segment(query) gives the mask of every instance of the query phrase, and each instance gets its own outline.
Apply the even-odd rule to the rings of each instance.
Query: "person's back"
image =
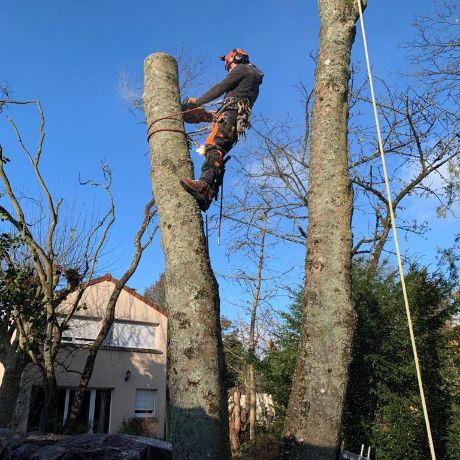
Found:
[[[254,65],[250,63],[240,63],[231,68],[227,77],[209,90],[202,96],[193,101],[200,106],[212,101],[225,93],[225,98],[233,98],[248,99],[252,107],[258,96],[259,92],[259,87],[263,80],[263,73]]]

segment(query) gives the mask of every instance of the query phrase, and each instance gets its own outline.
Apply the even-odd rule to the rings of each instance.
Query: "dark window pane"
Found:
[[[111,389],[97,389],[96,392],[95,411],[94,416],[93,433],[108,433],[110,416]]]

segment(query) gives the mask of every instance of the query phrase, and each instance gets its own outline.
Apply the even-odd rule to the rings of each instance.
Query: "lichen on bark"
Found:
[[[173,454],[175,459],[224,459],[230,457],[228,434],[228,412],[226,391],[223,379],[223,353],[220,326],[220,305],[217,282],[212,271],[203,230],[202,218],[194,199],[180,187],[179,180],[180,176],[193,177],[193,166],[189,155],[180,108],[177,63],[172,56],[162,53],[153,53],[145,61],[144,107],[150,132],[157,130],[149,139],[152,183],[160,223],[161,241],[165,256],[166,301],[169,318],[168,332],[169,336],[170,368],[169,383],[170,387],[173,446]]]
[[[309,196],[309,219],[307,237],[306,280],[304,302],[304,316],[293,384],[283,435],[293,440],[291,457],[320,460],[335,459],[339,443],[340,429],[355,320],[355,315],[351,299],[351,256],[352,234],[351,230],[352,198],[347,158],[348,88],[350,56],[355,34],[355,23],[357,19],[357,5],[353,0],[318,0],[321,29],[316,71],[310,147]]]

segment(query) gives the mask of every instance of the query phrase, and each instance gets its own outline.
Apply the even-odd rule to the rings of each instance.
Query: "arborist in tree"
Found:
[[[199,98],[188,98],[185,104],[186,108],[199,107],[216,99],[225,94],[221,108],[216,112],[212,129],[205,142],[205,159],[199,180],[192,180],[184,177],[179,180],[185,190],[195,197],[201,210],[206,211],[217,194],[222,183],[224,171],[224,157],[250,126],[250,116],[253,105],[259,95],[259,87],[263,79],[263,73],[254,65],[250,63],[248,54],[240,48],[235,48],[226,55],[221,56],[228,74],[226,78],[212,88]]]

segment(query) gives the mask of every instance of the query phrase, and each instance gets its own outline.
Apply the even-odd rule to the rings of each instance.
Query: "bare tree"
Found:
[[[460,14],[460,5],[454,0],[436,0],[434,3],[436,7],[434,15],[419,15],[416,19],[414,24],[416,33],[414,39],[405,45],[410,51],[411,63],[415,70],[415,74],[420,80],[423,85],[435,85],[443,94],[451,99],[449,104],[458,106],[460,102],[460,24],[459,20]]]
[[[405,210],[414,199],[437,201],[439,215],[452,213],[460,191],[458,123],[445,115],[445,107],[434,103],[438,95],[438,91],[420,94],[410,89],[401,90],[391,88],[381,81],[382,90],[378,98],[384,145],[392,183],[393,198],[400,232],[422,235],[428,230],[425,222],[405,217]],[[258,226],[256,221],[245,221],[241,216],[244,201],[250,209],[256,207],[249,198],[262,191],[264,195],[264,200],[276,213],[278,220],[272,218],[267,232],[286,242],[304,245],[306,236],[305,229],[308,215],[309,142],[311,134],[311,92],[301,87],[305,105],[305,125],[302,129],[291,120],[275,122],[262,117],[255,121],[254,128],[259,142],[245,154],[245,162],[240,164],[244,180],[238,191],[240,206],[227,207],[224,216],[243,225]],[[376,267],[384,254],[389,235],[390,223],[388,205],[386,201],[380,156],[375,139],[374,128],[367,123],[370,104],[370,98],[365,89],[365,82],[357,84],[355,69],[354,86],[350,90],[349,154],[348,163],[354,191],[353,228],[355,239],[352,251],[352,256],[367,254],[372,261],[372,267]]]
[[[144,297],[146,297],[159,305],[163,308],[166,308],[166,295],[165,276],[164,272],[160,274],[160,275],[157,281],[150,286],[146,288],[144,293]]]
[[[106,305],[104,314],[98,334],[88,349],[88,353],[78,387],[77,387],[68,418],[65,423],[65,430],[70,433],[74,431],[80,414],[82,410],[83,400],[91,378],[94,368],[96,357],[114,322],[116,304],[123,288],[137,269],[144,250],[149,246],[156,232],[157,228],[156,226],[143,243],[142,238],[148,230],[155,213],[154,205],[156,205],[153,198],[145,207],[143,221],[140,226],[134,239],[134,254],[129,267],[119,280],[116,281],[114,289]]]
[[[401,92],[392,91],[386,86],[386,94],[382,94],[378,103],[382,121],[385,153],[391,172],[394,212],[400,215],[398,222],[399,229],[408,232],[422,234],[427,230],[424,223],[404,218],[405,204],[409,199],[436,200],[440,214],[450,212],[454,203],[453,194],[448,191],[448,172],[458,158],[459,144],[455,126],[443,116],[443,110],[435,105],[426,104],[428,100],[434,100],[434,95],[419,96],[408,90]],[[371,271],[375,270],[380,260],[389,236],[391,226],[389,208],[384,189],[384,180],[377,147],[373,136],[357,116],[351,128],[355,145],[354,152],[350,160],[350,170],[355,192],[355,214],[361,218],[368,216],[368,226],[354,231],[358,236],[353,249],[353,254],[369,253]],[[366,104],[370,101],[362,91],[354,96],[359,102]]]
[[[39,309],[26,309],[18,304],[11,314],[18,335],[19,345],[38,368],[42,376],[45,395],[40,427],[48,431],[55,431],[57,416],[57,386],[55,373],[56,359],[60,346],[63,332],[68,328],[72,318],[80,307],[80,301],[88,284],[95,273],[99,256],[107,241],[108,233],[115,220],[115,207],[110,190],[112,177],[109,167],[103,164],[104,183],[89,182],[88,183],[104,190],[108,198],[109,206],[107,211],[94,226],[88,229],[67,228],[60,212],[63,199],[56,200],[51,194],[41,172],[41,161],[45,136],[44,126],[45,117],[39,100],[21,101],[6,99],[0,101],[0,107],[16,105],[24,106],[31,105],[37,108],[40,120],[39,131],[40,135],[35,152],[29,150],[18,127],[11,118],[7,118],[12,127],[21,150],[29,161],[40,191],[44,197],[46,206],[35,200],[39,207],[39,219],[35,223],[21,201],[23,200],[14,189],[6,166],[10,158],[5,155],[0,144],[0,179],[2,186],[2,196],[6,201],[0,205],[0,214],[21,238],[27,250],[27,263],[32,268],[37,287],[34,294],[33,305],[40,305]],[[136,253],[130,268],[122,279],[125,283],[136,267],[145,245],[140,245],[140,239],[147,228],[153,215],[152,202],[146,208],[146,216],[135,241]],[[72,303],[62,319],[57,310],[70,294],[74,294]],[[68,234],[62,233],[61,229],[68,230]],[[41,227],[45,224],[45,232]]]

